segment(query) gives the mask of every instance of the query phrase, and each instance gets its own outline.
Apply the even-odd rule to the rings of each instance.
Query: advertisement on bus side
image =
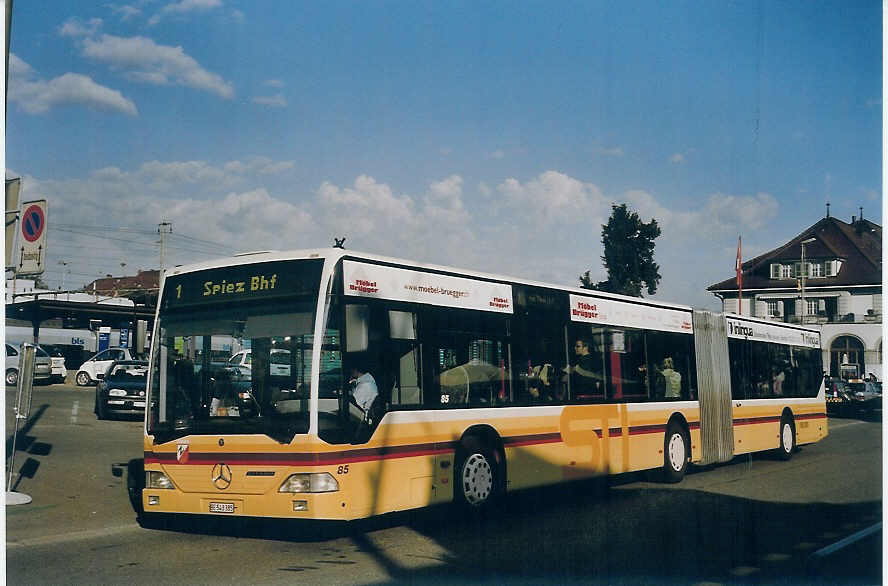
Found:
[[[729,338],[753,340],[813,348],[820,348],[820,333],[772,324],[767,324],[727,317],[727,333]]]
[[[343,268],[345,295],[429,304],[433,305],[513,314],[512,286],[508,284],[489,282],[465,278],[349,261],[343,261]]]
[[[607,299],[589,297],[570,294],[570,321],[608,325],[693,334],[692,312],[663,307],[655,307]]]

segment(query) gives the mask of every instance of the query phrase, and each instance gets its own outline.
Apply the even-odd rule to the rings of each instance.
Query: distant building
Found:
[[[787,322],[821,326],[824,368],[834,377],[855,370],[861,376],[872,373],[882,380],[882,227],[868,220],[852,216],[850,224],[828,215],[787,243],[742,264],[742,314]],[[736,278],[732,277],[706,288],[723,301],[723,310],[727,313],[738,313],[738,289]]]
[[[151,307],[155,307],[159,288],[160,270],[139,270],[135,276],[127,276],[115,277],[111,275],[97,279],[84,287],[83,291],[101,296],[127,298],[133,301],[138,305],[145,305]]]

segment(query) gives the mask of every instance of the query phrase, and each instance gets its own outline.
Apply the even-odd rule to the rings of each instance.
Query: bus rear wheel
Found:
[[[788,416],[784,415],[781,420],[780,429],[780,446],[778,451],[779,455],[782,460],[789,460],[792,456],[796,446],[795,431],[792,418]]]
[[[487,508],[498,497],[500,492],[499,487],[501,482],[498,464],[493,452],[484,447],[472,445],[464,446],[456,468],[456,495],[459,502],[471,509],[478,510]]]
[[[676,483],[681,481],[685,474],[687,469],[690,452],[688,448],[689,444],[687,437],[683,429],[678,425],[674,423],[670,423],[667,428],[664,444],[664,456],[663,477],[666,483]]]

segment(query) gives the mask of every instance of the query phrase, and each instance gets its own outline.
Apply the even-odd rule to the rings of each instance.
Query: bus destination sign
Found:
[[[176,307],[270,298],[284,296],[317,295],[323,263],[321,259],[312,259],[238,265],[168,276],[165,280],[163,306],[166,310]]]

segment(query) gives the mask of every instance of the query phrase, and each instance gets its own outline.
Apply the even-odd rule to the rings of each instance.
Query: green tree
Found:
[[[594,284],[589,270],[579,276],[582,288],[592,289],[639,297],[642,296],[642,286],[645,286],[649,295],[655,294],[660,279],[659,266],[654,260],[655,239],[660,236],[661,231],[655,218],[648,223],[642,222],[637,213],[628,209],[626,204],[614,205],[607,224],[602,226],[602,242],[604,249],[604,254],[601,258],[607,271],[608,279]]]

